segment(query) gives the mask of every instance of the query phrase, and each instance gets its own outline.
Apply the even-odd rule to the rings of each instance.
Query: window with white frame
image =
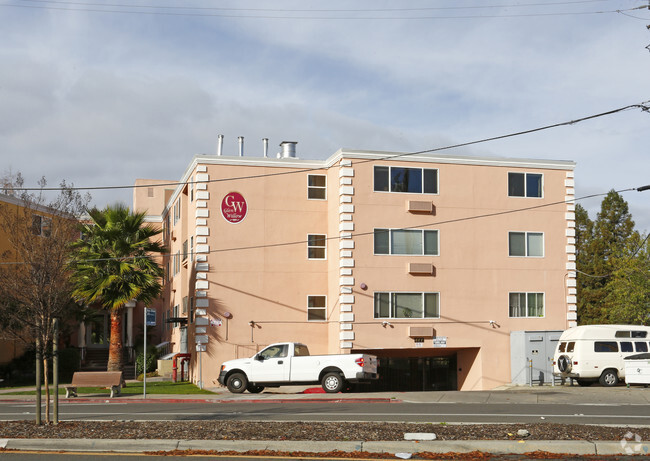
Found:
[[[308,247],[308,259],[326,259],[326,244],[327,240],[326,235],[320,234],[309,234],[307,239]]]
[[[436,292],[428,292],[424,293],[414,292],[376,292],[374,295],[374,318],[414,319],[421,318],[440,318],[440,295]]]
[[[512,197],[530,197],[541,198],[543,195],[543,175],[539,173],[526,173],[508,172],[508,195]]]
[[[544,257],[544,234],[539,232],[509,232],[509,256],[524,257]]]
[[[181,260],[181,254],[180,250],[178,251],[173,256],[173,274],[175,275],[179,273],[180,272]]]
[[[429,169],[394,166],[374,166],[374,191],[385,192],[420,193],[434,194],[438,193],[438,169]]]
[[[308,175],[308,199],[321,200],[326,200],[326,175]]]
[[[544,297],[544,293],[511,292],[509,295],[509,317],[514,318],[524,318],[543,317],[545,316]]]
[[[326,304],[326,296],[318,295],[309,295],[308,298],[308,304],[307,309],[308,321],[324,321],[327,319]]]
[[[173,224],[175,225],[178,221],[180,219],[181,211],[181,200],[179,199],[173,207]]]
[[[378,255],[426,255],[439,256],[439,235],[438,230],[408,229],[374,229],[374,253]]]

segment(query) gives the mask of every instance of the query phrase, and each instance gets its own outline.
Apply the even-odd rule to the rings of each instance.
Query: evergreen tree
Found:
[[[608,294],[606,302],[610,309],[610,319],[614,323],[645,325],[650,325],[650,242],[647,236],[643,238],[635,231],[626,249],[621,255],[612,258],[612,264],[615,269],[608,287]]]
[[[615,298],[609,295],[612,289],[611,285],[617,267],[616,262],[629,251],[630,239],[635,235],[634,224],[627,202],[616,192],[611,190],[601,203],[601,209],[593,223],[589,219],[588,215],[582,207],[576,206],[576,244],[578,276],[578,320],[580,324],[591,324],[612,323],[612,317]]]

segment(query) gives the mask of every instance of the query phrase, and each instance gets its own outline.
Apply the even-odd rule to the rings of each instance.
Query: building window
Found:
[[[51,237],[51,230],[52,222],[50,218],[46,218],[39,215],[32,215],[32,224],[31,228],[34,235],[46,237]]]
[[[385,192],[424,193],[433,194],[438,194],[438,169],[428,169],[400,167],[374,166],[374,191]]]
[[[186,240],[183,242],[182,249],[182,260],[183,262],[187,260],[189,252],[188,249],[188,240]]]
[[[326,235],[318,234],[310,234],[307,241],[308,243],[308,259],[326,259]]]
[[[173,207],[173,224],[176,225],[176,224],[180,218],[181,212],[181,203],[180,198]]]
[[[308,296],[308,308],[307,306],[308,321],[325,321],[327,317],[326,308],[326,296]]]
[[[177,305],[176,304],[173,308],[173,319],[177,319],[179,316],[179,306]],[[177,328],[178,326],[178,322],[173,322],[173,328]]]
[[[325,200],[326,198],[326,175],[308,175],[308,199]]]
[[[181,255],[180,251],[179,251],[173,255],[173,274],[174,276],[180,271]]]
[[[190,238],[189,252],[190,254],[190,261],[193,261],[193,254],[194,238],[192,235]]]
[[[439,235],[437,230],[405,229],[374,229],[374,252],[379,255],[383,254],[400,255],[426,255],[439,256]]]
[[[543,233],[533,232],[509,232],[509,256],[530,257],[544,257],[544,237]]]
[[[509,293],[509,317],[514,318],[521,318],[544,317],[545,313],[544,308],[544,293]]]
[[[541,198],[543,190],[543,175],[536,173],[516,173],[510,172],[508,175],[508,195],[512,197],[534,197]]]
[[[396,319],[436,318],[440,318],[439,293],[407,293],[385,292],[379,292],[374,294],[374,318],[396,318]]]

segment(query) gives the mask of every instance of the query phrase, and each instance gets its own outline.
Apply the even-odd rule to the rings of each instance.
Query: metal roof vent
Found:
[[[280,143],[281,150],[280,157],[283,158],[296,158],[296,148],[297,142],[293,141],[284,141]]]
[[[220,134],[218,135],[217,146],[217,156],[221,156],[222,155],[223,145],[224,135]]]

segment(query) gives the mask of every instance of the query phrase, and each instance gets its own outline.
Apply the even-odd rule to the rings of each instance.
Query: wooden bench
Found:
[[[74,372],[71,384],[65,386],[66,390],[66,398],[73,397],[77,397],[77,387],[97,387],[106,388],[111,390],[110,398],[113,398],[116,394],[120,396],[120,392],[123,382],[122,371],[115,372],[102,371],[98,372]]]

